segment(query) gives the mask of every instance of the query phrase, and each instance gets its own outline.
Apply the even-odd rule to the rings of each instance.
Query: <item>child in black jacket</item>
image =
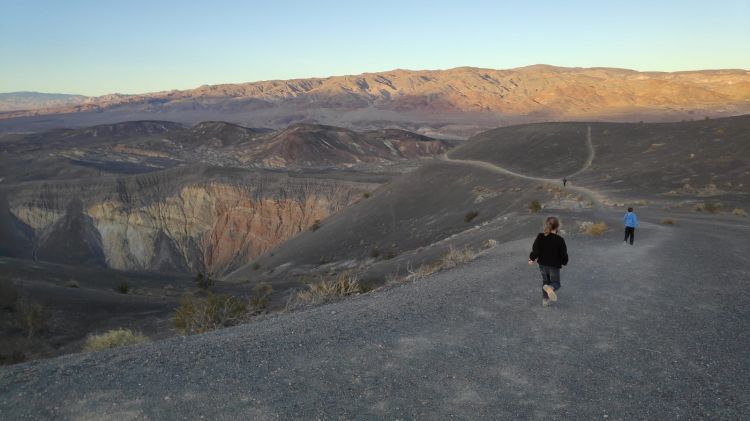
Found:
[[[543,233],[539,233],[534,241],[528,262],[531,266],[535,261],[538,263],[543,282],[542,292],[543,298],[543,306],[549,306],[550,301],[557,301],[557,297],[555,291],[561,287],[560,280],[560,270],[563,265],[567,265],[568,261],[568,257],[566,244],[563,238],[559,234],[560,224],[558,218],[551,216],[545,220]]]

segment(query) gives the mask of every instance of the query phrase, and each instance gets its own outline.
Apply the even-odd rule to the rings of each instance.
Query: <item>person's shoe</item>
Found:
[[[550,305],[550,303],[548,299],[544,298],[543,297],[542,306],[545,307],[549,307]]]
[[[557,301],[556,293],[552,287],[548,285],[544,285],[543,288],[543,289],[547,294],[549,298],[549,300],[554,301],[552,302]]]

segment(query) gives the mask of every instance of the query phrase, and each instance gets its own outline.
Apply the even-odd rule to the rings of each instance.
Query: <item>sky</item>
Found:
[[[416,1],[402,0],[338,1],[122,0],[0,0],[0,92],[27,91],[96,95],[196,88],[200,85],[355,74],[396,69],[443,69],[465,66],[505,69],[541,63],[568,67],[618,67],[646,71],[672,71],[729,68],[750,69],[750,0],[698,1],[687,0],[637,1],[604,0],[592,1],[471,1]]]

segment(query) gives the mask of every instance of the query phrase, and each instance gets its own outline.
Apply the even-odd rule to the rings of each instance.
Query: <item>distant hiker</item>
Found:
[[[627,213],[625,214],[623,219],[625,227],[625,236],[624,240],[626,245],[629,239],[630,246],[634,244],[634,233],[635,229],[638,225],[637,215],[634,212],[632,207],[629,207]]]
[[[564,187],[566,186],[567,182],[568,181],[566,177],[565,176],[562,180]]]
[[[531,265],[536,261],[538,263],[543,282],[542,291],[543,300],[542,305],[546,307],[550,305],[550,301],[557,301],[557,297],[555,291],[561,287],[560,278],[560,270],[563,265],[567,265],[568,261],[568,257],[566,244],[564,240],[559,234],[560,224],[558,218],[551,216],[546,218],[544,224],[543,233],[538,234],[533,244],[531,252],[529,256],[528,264]]]

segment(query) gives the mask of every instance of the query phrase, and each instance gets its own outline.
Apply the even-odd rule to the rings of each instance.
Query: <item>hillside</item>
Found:
[[[165,119],[191,124],[207,120],[224,120],[248,126],[281,128],[295,122],[337,125],[363,130],[393,127],[422,132],[465,136],[488,128],[511,123],[557,120],[638,120],[657,121],[739,114],[750,111],[750,73],[745,70],[714,70],[668,73],[606,68],[571,68],[537,65],[505,70],[464,67],[447,70],[421,71],[398,70],[349,76],[204,86],[191,90],[159,92],[136,95],[108,95],[90,98],[73,107],[46,108],[0,114],[0,131],[42,130],[46,128],[80,126],[136,119],[150,119],[156,112]]]
[[[0,112],[21,111],[39,109],[51,109],[79,104],[88,98],[81,95],[62,94],[31,92],[11,92],[9,93],[0,93]]]

